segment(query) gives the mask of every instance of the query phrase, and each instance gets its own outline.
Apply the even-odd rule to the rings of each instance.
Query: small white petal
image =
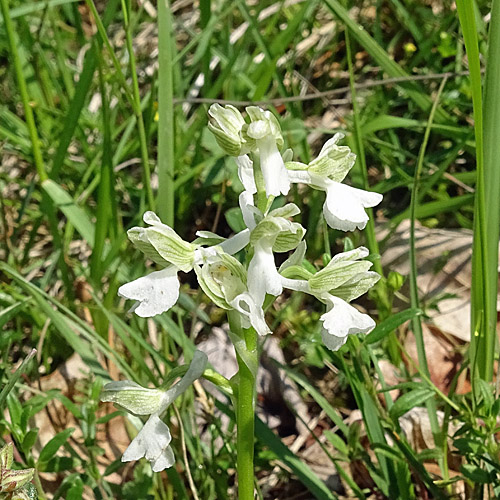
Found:
[[[248,276],[247,283],[248,289],[258,307],[262,307],[266,293],[276,296],[280,295],[282,291],[281,277],[276,268],[272,246],[259,242],[254,247],[254,255],[248,267]]]
[[[337,145],[337,143],[345,137],[346,136],[342,133],[335,133],[333,137],[328,140],[323,146],[318,156],[319,157],[328,154],[329,150]]]
[[[288,175],[290,182],[294,183],[313,184],[313,179],[310,173],[305,170],[288,170]]]
[[[234,255],[248,245],[250,238],[250,229],[247,228],[231,237],[226,240],[219,245],[223,250],[226,253],[230,255]]]
[[[351,334],[366,333],[370,332],[375,326],[374,320],[369,316],[360,312],[355,308],[340,298],[328,294],[322,297],[328,304],[328,311],[324,314],[320,318],[323,323],[322,337],[326,347],[333,350],[337,350],[345,343],[347,336]]]
[[[210,247],[200,247],[194,251],[194,262],[196,265],[200,265],[208,261],[209,261],[217,256],[217,246]]]
[[[333,351],[337,351],[345,344],[347,340],[347,336],[345,337],[338,337],[332,334],[323,328],[321,333],[324,346]]]
[[[254,211],[255,207],[254,204],[253,195],[248,191],[243,191],[239,196],[239,203],[245,225],[251,230],[255,228],[256,225]]]
[[[203,375],[208,359],[205,353],[196,349],[187,372],[185,374],[178,382],[164,393],[159,413],[161,413],[178,397],[187,390],[192,383]]]
[[[375,206],[380,203],[383,197],[378,193],[369,192],[351,187],[337,182],[330,181],[326,190],[326,199],[323,208],[323,212],[328,225],[333,228],[345,231],[352,231],[356,229],[364,229],[368,220],[368,216],[364,209]]]
[[[161,221],[160,219],[154,212],[150,211],[146,211],[143,216],[143,218],[144,222],[150,225],[159,225],[163,226],[164,225]]]
[[[288,177],[288,172],[286,168],[281,155],[277,147],[275,138],[272,136],[267,136],[257,141],[260,155],[260,164],[264,180],[266,192],[267,196],[276,196],[288,194],[290,187],[290,181]]]
[[[234,298],[229,304],[242,315],[242,326],[245,328],[253,327],[258,334],[262,336],[271,333],[271,331],[265,321],[264,313],[262,307],[257,306],[251,295],[247,291]]]
[[[264,120],[253,121],[248,125],[247,132],[248,136],[255,140],[259,140],[264,138],[272,133],[268,122]]]
[[[244,189],[252,194],[256,194],[257,190],[254,177],[253,164],[252,160],[246,155],[242,155],[234,158],[238,166],[238,175],[240,180],[244,187]]]
[[[292,279],[281,277],[282,286],[285,288],[296,291],[307,293],[311,293],[310,287],[308,281],[306,280]]]
[[[158,414],[152,414],[141,430],[125,451],[122,457],[122,462],[126,462],[139,459],[145,457],[150,461],[156,461],[167,447],[172,439],[167,425],[159,418]]]
[[[167,446],[157,459],[151,462],[152,470],[154,472],[160,472],[165,469],[170,467],[174,464],[175,460],[174,454],[171,446]]]
[[[125,298],[138,301],[138,303],[134,311],[139,317],[151,317],[169,310],[177,301],[179,296],[179,282],[177,276],[178,269],[174,266],[170,266],[160,271],[154,272],[148,275],[121,286],[118,291],[118,295]]]

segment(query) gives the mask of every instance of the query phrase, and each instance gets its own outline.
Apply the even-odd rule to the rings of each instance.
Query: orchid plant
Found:
[[[306,251],[305,235],[306,229],[292,220],[301,210],[291,202],[273,209],[275,197],[288,194],[292,183],[301,183],[327,193],[322,212],[330,228],[346,231],[364,228],[368,220],[365,208],[377,206],[383,198],[380,194],[357,189],[341,183],[357,159],[348,147],[339,145],[343,135],[337,134],[325,143],[318,157],[308,164],[294,161],[291,149],[283,150],[284,142],[278,119],[270,112],[254,106],[246,107],[246,120],[235,107],[215,104],[209,108],[209,127],[222,150],[235,159],[243,189],[239,197],[239,204],[246,229],[226,239],[207,231],[199,231],[194,242],[186,242],[152,212],[146,212],[143,217],[147,227],[134,227],[127,233],[134,246],[163,268],[120,287],[118,295],[136,302],[132,310],[140,317],[151,317],[168,311],[178,300],[180,286],[177,273],[195,271],[200,286],[213,303],[227,311],[231,339],[235,347],[239,369],[238,374],[228,384],[235,404],[238,433],[237,442],[238,496],[240,500],[254,499],[253,449],[254,437],[255,380],[258,363],[258,339],[272,333],[265,319],[266,308],[286,289],[310,294],[326,305],[326,311],[321,317],[323,342],[328,349],[338,350],[346,341],[349,334],[369,333],[375,326],[374,320],[349,303],[366,292],[377,282],[380,276],[370,270],[372,264],[367,260],[368,250],[362,247],[335,255],[325,267],[315,273],[303,265]],[[122,461],[136,460],[144,456],[151,462],[154,472],[174,465],[170,433],[161,416],[174,399],[204,372],[207,360],[205,355],[197,351],[184,377],[169,390],[144,388],[130,381],[112,382],[106,385],[101,400],[113,402],[138,415],[150,415],[145,425],[124,453]],[[274,253],[291,252],[287,260],[277,269]]]

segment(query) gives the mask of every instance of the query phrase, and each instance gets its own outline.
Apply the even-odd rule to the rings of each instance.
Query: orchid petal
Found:
[[[264,178],[265,188],[267,196],[276,196],[288,194],[290,187],[290,182],[288,176],[288,172],[276,144],[276,140],[270,135],[258,140],[257,144],[259,148],[260,158],[260,164],[262,172]]]
[[[122,462],[127,462],[140,459],[144,457],[152,463],[159,459],[171,442],[171,435],[167,425],[160,419],[158,414],[154,413],[147,421],[143,427],[125,451],[122,457]],[[173,461],[168,465],[166,460],[164,469],[173,465]]]
[[[323,296],[328,305],[328,311],[324,314],[320,318],[323,323],[322,338],[326,347],[332,350],[338,350],[345,342],[349,334],[368,333],[375,327],[375,323],[371,317],[360,312],[352,306],[340,298],[328,294]]]
[[[310,287],[308,281],[299,279],[293,279],[281,277],[281,282],[283,287],[292,290],[307,293],[311,293]]]
[[[161,403],[164,391],[157,389],[150,389],[143,387],[133,381],[125,380],[123,381],[114,381],[106,384],[103,389],[100,396],[100,400],[104,402],[112,402],[124,408],[128,411],[136,415],[149,415],[158,411]]]
[[[272,250],[272,245],[267,245],[264,243],[260,242],[254,245],[254,255],[248,267],[248,276],[247,280],[248,290],[258,306],[262,306],[266,293],[276,296],[280,295],[282,292],[281,278],[276,268],[274,257]]]
[[[137,315],[141,317],[151,317],[162,313],[170,309],[178,300],[180,287],[177,275],[178,269],[174,266],[169,266],[163,270],[152,273],[121,286],[118,291],[118,295],[125,298],[138,301],[134,310]]]
[[[290,266],[300,266],[304,259],[306,251],[307,245],[304,239],[298,245],[294,252],[283,262],[279,269],[280,273]]]
[[[164,411],[173,401],[188,389],[193,382],[202,376],[205,370],[206,365],[208,361],[207,355],[203,352],[199,350],[196,350],[192,360],[187,371],[181,379],[173,386],[164,393],[161,404],[160,413]]]
[[[326,190],[326,199],[323,208],[323,212],[328,225],[334,229],[338,229],[344,231],[352,231],[356,229],[364,229],[368,220],[368,216],[364,209],[369,207],[373,207],[380,203],[382,199],[382,195],[378,193],[369,192],[331,181],[330,181]]]
[[[154,472],[160,472],[165,469],[172,467],[175,462],[175,457],[172,449],[169,444],[163,451],[158,458],[151,462],[152,470]]]
[[[288,169],[288,173],[289,181],[292,183],[300,183],[309,185],[314,183],[311,174],[305,170],[294,170]]]
[[[270,334],[271,332],[265,321],[264,313],[262,307],[257,306],[253,298],[247,291],[234,298],[229,304],[242,315],[242,326],[245,328],[253,327],[260,336]]]
[[[253,197],[251,193],[247,191],[243,191],[239,196],[239,203],[245,225],[251,230],[256,227],[254,208],[255,209]]]
[[[220,245],[224,252],[230,255],[234,255],[235,254],[247,246],[250,240],[250,229],[247,228],[224,241]]]
[[[257,190],[254,177],[253,164],[250,158],[246,155],[242,155],[235,158],[235,160],[238,166],[238,175],[240,180],[243,185],[245,190],[252,194],[257,193]]]

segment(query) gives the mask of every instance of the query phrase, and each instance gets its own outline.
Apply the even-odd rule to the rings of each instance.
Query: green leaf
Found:
[[[58,450],[68,439],[74,431],[74,428],[69,428],[59,433],[46,444],[40,453],[39,462],[47,462],[56,454]]]
[[[52,180],[48,179],[42,183],[42,187],[52,200],[55,206],[61,210],[67,218],[70,223],[75,227],[80,234],[88,243],[92,248],[94,244],[94,227],[87,215],[81,207],[77,206],[72,198],[68,193]]]
[[[326,414],[347,437],[348,431],[348,427],[344,422],[342,418],[337,411],[319,391],[311,384],[307,378],[302,375],[297,373],[286,365],[282,365],[277,363],[279,367],[285,371],[290,378],[303,387],[316,402],[325,412]]]
[[[330,441],[330,442],[340,453],[344,455],[344,457],[348,457],[349,450],[348,449],[347,445],[338,434],[333,433],[332,431],[326,430],[324,432],[325,437]]]
[[[472,464],[464,464],[460,466],[460,471],[464,476],[466,478],[473,482],[473,483],[486,484],[490,483],[491,479],[490,474],[482,468]]]
[[[21,448],[26,455],[28,455],[31,451],[31,450],[35,443],[38,435],[38,428],[36,428],[28,431],[23,440],[21,444]]]
[[[486,452],[486,446],[482,443],[476,440],[465,438],[454,439],[453,444],[461,454],[465,455],[466,453],[470,453],[476,455],[480,455]]]
[[[395,402],[391,408],[389,412],[390,415],[393,420],[396,420],[404,414],[413,408],[418,406],[422,404],[430,398],[435,394],[433,390],[427,389],[416,389],[399,397]]]
[[[66,500],[80,500],[83,496],[83,492],[84,486],[83,482],[81,478],[76,478],[72,485],[69,489],[66,495]]]
[[[420,309],[408,309],[391,316],[378,325],[376,327],[369,335],[367,335],[364,341],[365,344],[372,344],[381,340],[405,322],[423,313]]]

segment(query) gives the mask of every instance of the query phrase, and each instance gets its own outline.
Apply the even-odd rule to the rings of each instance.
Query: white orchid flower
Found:
[[[383,198],[381,194],[357,189],[341,183],[354,164],[356,157],[347,146],[337,146],[338,141],[343,138],[344,134],[336,134],[333,138],[326,142],[317,158],[308,165],[297,162],[287,162],[286,165],[289,171],[289,178],[291,182],[307,184],[316,189],[326,191],[326,198],[323,208],[324,217],[330,227],[344,231],[351,231],[364,228],[369,220],[364,208],[370,208],[379,204]]]
[[[279,123],[276,118],[270,111],[265,111],[257,106],[248,106],[246,110],[251,122],[243,126],[241,135],[244,137],[248,145],[251,150],[258,150],[259,155],[260,167],[264,180],[265,188],[267,196],[276,196],[289,194],[290,184],[286,167],[278,148],[283,147],[283,139]]]
[[[327,312],[321,316],[320,320],[324,323],[321,334],[323,342],[327,348],[336,351],[345,344],[349,334],[369,333],[375,326],[374,320],[369,316],[360,312],[355,308],[343,300],[330,294],[323,294],[322,299],[327,303]]]
[[[158,472],[170,467],[174,464],[174,454],[170,444],[172,438],[168,426],[162,421],[160,417],[175,399],[187,390],[192,383],[203,375],[207,362],[207,355],[200,351],[195,351],[192,361],[187,371],[179,382],[166,391],[159,389],[147,389],[131,381],[112,382],[105,385],[101,394],[101,402],[112,402],[124,408],[131,413],[137,415],[151,415],[147,421],[125,451],[122,457],[122,462],[128,462],[145,457],[151,464],[153,472]]]
[[[273,244],[268,238],[263,238],[258,242],[254,244],[254,255],[250,262],[248,269],[248,287],[250,294],[258,305],[262,308],[266,294],[277,296],[281,294],[283,289],[281,282],[281,278],[276,267],[275,260],[272,248]]]
[[[186,242],[172,229],[161,222],[157,215],[149,211],[144,214],[143,219],[150,227],[145,228],[135,227],[129,230],[127,234],[132,243],[148,257],[158,264],[165,266],[163,270],[152,273],[121,286],[118,291],[118,296],[137,301],[132,309],[139,317],[151,317],[162,313],[170,309],[178,300],[180,287],[177,275],[179,271],[189,272],[194,265],[196,245]]]
[[[259,335],[265,335],[271,332],[265,321],[262,305],[257,302],[252,294],[247,289],[247,272],[240,262],[220,249],[214,248],[215,252],[211,254],[206,253],[203,258],[194,268],[197,275],[199,284],[209,298],[220,307],[227,310],[233,309],[240,313],[243,328],[253,327]]]
[[[301,241],[306,231],[300,224],[293,222],[284,217],[291,217],[301,212],[295,204],[288,204],[283,207],[273,210],[257,224],[251,233],[250,240],[254,253],[248,268],[248,290],[258,306],[262,306],[266,294],[277,296],[282,293],[281,278],[275,264],[274,252],[286,252],[296,248]]]
[[[326,191],[326,198],[323,208],[323,213],[327,222],[330,227],[344,231],[353,231],[357,228],[364,229],[369,219],[364,209],[376,206],[381,202],[383,197],[381,194],[358,189],[330,180],[323,180],[321,184],[318,180],[315,181],[313,176],[313,184],[321,188]]]
[[[257,304],[252,295],[248,292],[244,292],[239,294],[232,300],[229,303],[234,309],[240,313],[242,328],[248,328],[253,327],[259,336],[263,336],[272,333],[265,320],[263,308]]]
[[[370,261],[362,260],[370,254],[367,249],[363,247],[338,254],[329,262],[327,266],[314,275],[299,266],[306,247],[297,248],[297,256],[292,256],[280,269],[282,276],[282,287],[310,294],[316,297],[327,305],[327,312],[320,317],[323,324],[322,338],[326,347],[332,350],[338,350],[346,341],[348,335],[359,333],[369,333],[375,326],[375,322],[367,315],[360,312],[348,303],[363,294],[380,279],[380,275],[369,270],[372,265]],[[300,279],[294,279],[296,275]]]

